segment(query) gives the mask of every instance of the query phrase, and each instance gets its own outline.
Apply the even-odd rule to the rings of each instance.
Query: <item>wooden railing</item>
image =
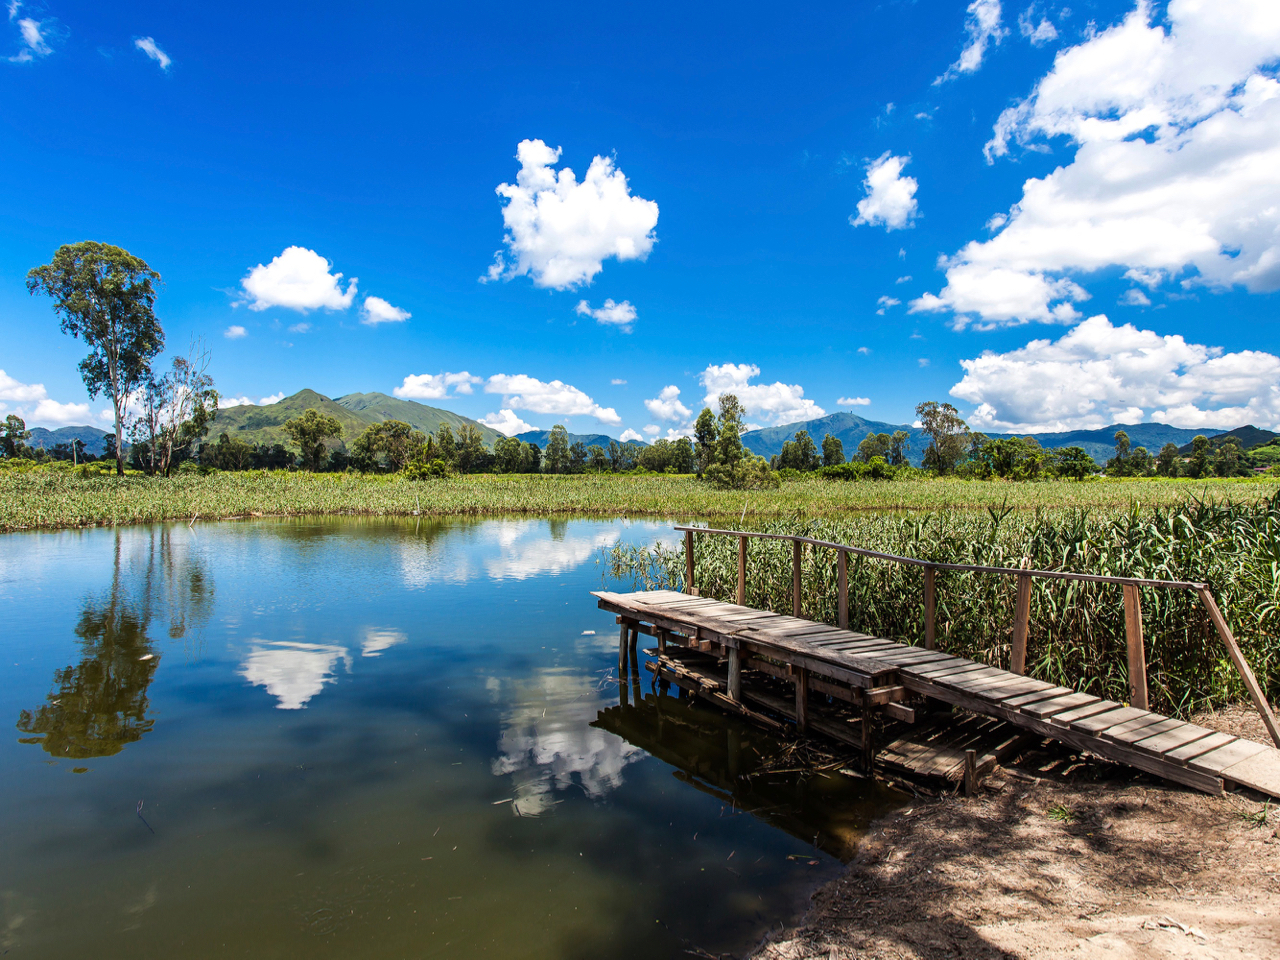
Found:
[[[694,551],[694,534],[738,537],[736,603],[745,606],[748,539],[787,540],[793,544],[792,614],[802,617],[802,552],[805,545],[837,551],[837,626],[848,629],[848,601],[847,558],[849,554],[922,568],[925,648],[936,648],[936,574],[938,570],[1013,576],[1017,581],[1009,670],[1020,675],[1025,672],[1032,578],[1115,584],[1123,587],[1130,701],[1133,706],[1148,710],[1147,676],[1139,587],[1187,590],[1197,593],[1275,744],[1280,748],[1280,726],[1206,583],[1107,576],[1069,572],[934,562],[800,536],[677,525],[674,529],[684,533],[686,566],[685,592],[696,595]]]

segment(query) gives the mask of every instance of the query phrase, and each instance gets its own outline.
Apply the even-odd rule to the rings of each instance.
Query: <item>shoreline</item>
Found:
[[[817,889],[802,924],[785,937],[766,936],[749,956],[755,960],[852,957],[949,958],[1049,958],[1106,955],[1121,957],[1233,956],[1267,958],[1280,955],[1280,817],[1260,800],[1230,793],[1218,798],[1194,792],[1112,763],[1081,757],[1063,746],[1033,748],[993,774],[976,797],[924,798],[877,821],[842,876]],[[1201,725],[1269,743],[1260,720],[1249,705],[1235,705],[1196,717]]]

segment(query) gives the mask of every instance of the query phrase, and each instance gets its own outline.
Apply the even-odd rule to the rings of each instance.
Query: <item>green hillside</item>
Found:
[[[577,442],[581,442],[588,447],[595,445],[607,450],[611,442],[618,442],[611,436],[600,434],[591,434],[583,435],[567,433],[567,441],[571,445]],[[545,451],[551,434],[549,430],[523,432],[514,437],[523,442],[534,444]],[[629,440],[621,445],[640,447],[647,445],[641,441]]]
[[[415,401],[396,398],[382,393],[355,393],[336,398],[333,402],[358,415],[369,417],[371,423],[394,418],[426,433],[434,434],[442,422],[448,424],[455,434],[464,425],[470,425],[480,430],[486,447],[491,449],[502,434],[485,425],[447,410],[433,407]]]

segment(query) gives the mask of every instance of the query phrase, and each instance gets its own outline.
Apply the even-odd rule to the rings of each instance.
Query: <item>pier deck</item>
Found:
[[[915,716],[910,701],[926,698],[999,719],[1023,730],[1209,793],[1240,786],[1280,798],[1280,750],[942,652],[899,643],[805,619],[665,590],[627,593],[595,592],[600,608],[616,614],[622,626],[622,662],[629,646],[633,665],[637,632],[658,638],[658,660],[652,669],[680,676],[681,684],[731,709],[784,716],[802,731],[834,726],[811,709],[810,700],[847,703],[860,709],[863,722],[853,726],[869,766],[874,751],[871,718],[877,714],[909,723]],[[750,678],[756,674],[794,683],[794,705],[760,694],[752,697]],[[724,675],[682,661],[667,645],[728,661]]]

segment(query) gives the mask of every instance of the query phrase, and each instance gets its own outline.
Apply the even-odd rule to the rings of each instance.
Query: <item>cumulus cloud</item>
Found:
[[[40,425],[59,426],[93,424],[113,417],[112,411],[105,411],[105,416],[95,417],[88,403],[62,403],[50,398],[43,384],[26,384],[15,379],[0,368],[0,416],[15,413],[23,418],[29,426]]]
[[[999,44],[1008,32],[1002,25],[1002,8],[1000,0],[974,0],[968,5],[965,26],[967,40],[957,61],[933,82],[935,86],[964,74],[976,72],[981,66],[988,48]]]
[[[507,201],[503,209],[506,250],[495,253],[495,260],[482,282],[528,275],[537,286],[565,291],[589,283],[603,268],[603,261],[613,256],[619,260],[645,259],[653,247],[659,211],[655,202],[631,195],[627,180],[611,158],[595,156],[581,184],[571,168],[553,169],[561,154],[561,148],[550,148],[541,140],[524,140],[519,144],[517,158],[521,164],[516,184],[501,183],[495,191]]]
[[[454,394],[473,394],[473,385],[483,382],[482,378],[463,371],[455,373],[449,372],[434,375],[426,374],[406,376],[401,385],[393,389],[393,395],[403,399],[440,399],[448,396],[451,388]]]
[[[491,413],[480,419],[479,422],[509,437],[522,433],[533,431],[537,428],[521,419],[510,409],[503,409],[496,413]]]
[[[867,196],[857,204],[857,217],[850,217],[850,223],[854,226],[867,225],[884,225],[887,231],[907,227],[918,212],[918,202],[914,196],[919,185],[914,178],[902,176],[902,171],[911,158],[904,156],[894,156],[888,150],[877,159],[868,163],[866,177],[863,183]]]
[[[632,440],[644,442],[644,437],[639,433],[632,429],[625,429],[620,437],[620,441],[624,443]]]
[[[617,304],[613,299],[606,299],[602,307],[597,309],[592,308],[587,300],[582,300],[577,304],[575,311],[578,315],[594,317],[599,324],[618,326],[623,332],[630,333],[637,314],[635,309],[627,300]]]
[[[148,57],[158,63],[162,71],[167,71],[172,62],[170,57],[158,46],[152,37],[145,37],[135,40],[134,45]]]
[[[655,424],[650,424],[643,427],[643,432],[646,436],[655,437],[661,432],[661,428]]]
[[[900,305],[901,301],[896,298],[888,296],[880,296],[877,301],[877,315],[884,315],[889,307]]]
[[[282,391],[276,394],[262,397],[256,401],[245,395],[238,397],[220,397],[218,407],[224,409],[247,405],[271,405],[277,403],[285,397]]]
[[[680,389],[674,385],[668,385],[660,391],[658,397],[644,400],[644,404],[650,415],[659,420],[670,421],[684,421],[689,420],[692,414],[689,408],[679,401]]]
[[[721,365],[709,365],[699,377],[706,391],[705,404],[718,411],[718,399],[721,394],[730,393],[735,394],[749,415],[758,416],[777,425],[825,416],[825,411],[811,400],[805,399],[803,387],[776,382],[772,384],[753,384],[749,382],[761,374],[758,365],[725,363]]]
[[[39,21],[29,18],[20,18],[17,22],[23,47],[18,53],[8,58],[12,62],[19,63],[32,62],[35,58],[47,56],[53,52],[49,42],[49,21]],[[22,4],[9,4],[9,20],[14,20]]]
[[[561,416],[573,416],[588,415],[603,423],[616,426],[621,424],[621,419],[615,409],[602,407],[584,392],[559,380],[544,382],[526,375],[497,374],[490,377],[485,386],[485,392],[504,395],[508,406],[515,410],[527,410],[537,413]]]
[[[1119,303],[1123,305],[1138,306],[1149,306],[1151,302],[1150,298],[1141,290],[1136,288],[1132,288],[1124,292],[1119,299]]]
[[[960,361],[965,377],[950,390],[952,396],[977,405],[968,422],[979,429],[1014,430],[1063,430],[1096,428],[1119,422],[1158,421],[1189,428],[1229,428],[1249,423],[1269,428],[1280,426],[1280,357],[1252,349],[1226,354],[1221,348],[1189,343],[1180,335],[1162,335],[1127,324],[1117,327],[1101,314],[1086,320],[1055,341],[1043,338],[1006,353],[985,352],[978,358]]]
[[[837,402],[841,406],[861,406],[870,405],[871,402],[869,398],[861,397],[840,397]]]
[[[397,323],[407,321],[412,315],[407,311],[392,305],[387,301],[377,296],[366,296],[361,309],[361,323],[369,326],[385,323]]]
[[[357,290],[357,278],[351,278],[344,293],[340,285],[343,274],[331,272],[332,264],[314,251],[298,246],[289,246],[268,265],[258,264],[241,282],[245,295],[242,301],[252,310],[259,311],[278,306],[304,313],[317,309],[344,310],[352,306]]]
[[[1034,3],[1018,16],[1019,32],[1034,46],[1041,46],[1058,38],[1058,31],[1051,21],[1045,16],[1041,16],[1038,25],[1035,21],[1036,5]]]
[[[1079,320],[1076,304],[1089,296],[1074,277],[1111,267],[1127,268],[1131,275],[1220,290],[1239,285],[1254,293],[1280,290],[1280,107],[1280,83],[1272,71],[1280,52],[1280,7],[1271,0],[1172,0],[1167,7],[1168,27],[1153,21],[1152,6],[1142,1],[1123,21],[1062,52],[1028,98],[1003,112],[984,151],[993,163],[1017,144],[1040,149],[1046,140],[1063,136],[1076,146],[1074,158],[1043,178],[1026,180],[1021,197],[994,238],[970,243],[938,265],[946,270],[946,287],[913,302],[912,310],[974,314],[986,325]]]

